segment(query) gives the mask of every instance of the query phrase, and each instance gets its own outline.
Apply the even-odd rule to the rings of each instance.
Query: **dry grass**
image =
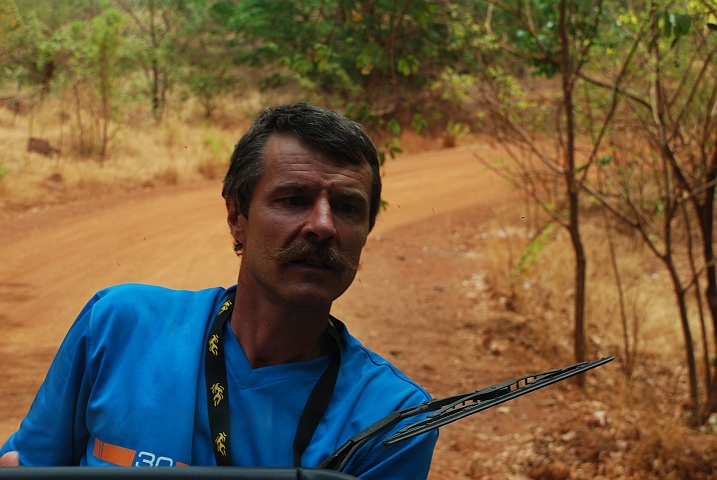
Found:
[[[223,178],[233,146],[250,125],[256,114],[271,103],[292,101],[288,95],[271,99],[260,93],[256,92],[241,100],[229,98],[223,101],[210,120],[205,119],[203,110],[192,102],[171,104],[162,122],[155,122],[147,108],[140,106],[126,107],[121,122],[113,122],[110,127],[111,136],[107,156],[102,162],[98,153],[98,124],[86,110],[82,112],[83,131],[85,135],[81,137],[76,113],[73,109],[72,98],[47,98],[42,103],[31,98],[23,102],[19,113],[0,105],[0,136],[3,146],[0,156],[0,167],[7,168],[7,174],[0,179],[0,218],[14,217],[30,210],[124,190],[142,189]],[[440,148],[440,140],[419,135],[406,128],[401,137],[401,148],[408,153]],[[27,151],[28,140],[32,137],[48,140],[53,148],[61,149],[61,153],[50,157]]]
[[[250,118],[268,103],[267,99],[257,93],[243,101],[224,101],[211,122],[204,119],[202,111],[191,103],[173,105],[160,123],[155,122],[147,110],[138,107],[127,110],[121,123],[112,123],[110,129],[111,138],[106,158],[102,162],[98,154],[97,125],[87,113],[83,112],[84,139],[80,139],[78,123],[66,100],[50,98],[40,102],[28,100],[19,114],[7,108],[0,108],[0,135],[3,147],[0,157],[0,165],[8,171],[0,180],[0,218],[12,217],[32,209],[39,209],[52,205],[119,191],[221,179],[225,173],[232,147],[252,122]],[[52,147],[62,150],[59,155],[47,156],[26,150],[30,136],[49,141]],[[87,138],[94,138],[95,145],[88,144]]]
[[[487,249],[491,250],[491,268],[489,274],[492,289],[517,311],[530,310],[539,316],[543,315],[548,325],[552,324],[553,317],[568,318],[572,316],[574,289],[572,274],[574,255],[567,231],[556,226],[534,264],[524,273],[516,278],[512,278],[512,270],[538,232],[523,223],[506,224],[504,220],[495,220],[492,230],[483,234]],[[617,260],[625,295],[625,301],[631,337],[634,320],[638,324],[639,351],[641,355],[674,358],[679,362],[684,361],[682,336],[673,288],[666,269],[641,242],[624,234],[616,238]],[[592,353],[620,354],[624,340],[619,309],[619,299],[602,216],[598,215],[584,215],[581,230],[588,260],[586,320],[590,334]],[[688,295],[692,331],[696,335],[700,332],[694,295]],[[499,213],[500,218],[510,217]],[[688,278],[685,270],[683,278]]]
[[[233,146],[250,125],[256,114],[270,104],[293,101],[292,91],[270,99],[262,93],[254,92],[241,99],[226,98],[210,120],[206,120],[202,108],[191,101],[170,103],[162,122],[155,122],[146,106],[124,106],[122,121],[111,123],[108,153],[103,162],[99,155],[99,119],[93,119],[90,108],[81,111],[82,136],[73,102],[67,95],[63,98],[50,97],[41,102],[33,97],[22,100],[19,113],[11,109],[9,105],[0,105],[0,135],[3,147],[0,157],[0,168],[7,168],[7,174],[0,178],[0,218],[14,217],[31,210],[124,190],[142,189],[223,178]],[[440,140],[420,136],[407,128],[401,138],[401,147],[408,153],[440,147]],[[49,157],[36,152],[26,151],[30,137],[48,140],[53,148],[61,150],[60,154]]]
[[[625,361],[623,328],[618,308],[619,302],[602,215],[586,214],[581,229],[588,257],[586,317],[589,359],[615,355],[615,364],[597,370],[588,379],[588,390],[599,384],[609,386],[610,394],[597,396],[610,413],[610,429],[580,431],[568,442],[552,441],[551,459],[559,458],[579,473],[569,478],[611,478],[662,479],[712,478],[717,469],[717,435],[700,433],[688,426],[688,386],[683,337],[673,288],[665,269],[641,243],[629,235],[622,234],[615,239],[620,273],[624,287],[630,342],[637,341],[637,357],[632,377],[628,379],[618,365]],[[473,238],[473,248],[491,252],[491,260],[485,280],[492,292],[506,307],[526,316],[535,334],[529,340],[531,347],[540,358],[550,359],[552,365],[572,363],[572,345],[574,288],[572,276],[574,257],[567,231],[556,226],[535,263],[528,271],[511,281],[511,271],[537,232],[523,223],[494,220],[492,229]],[[697,308],[694,296],[689,295],[690,320],[698,359],[702,357]],[[604,451],[602,443],[623,446],[604,458],[587,458],[584,451]],[[553,468],[539,462],[532,469],[531,478],[553,478]],[[514,212],[498,212],[498,218],[517,218]],[[582,406],[586,419],[595,408],[587,403]],[[540,437],[532,449],[541,452]],[[562,444],[575,446],[564,450],[557,447]],[[712,331],[708,328],[708,338],[712,339]],[[574,429],[574,422],[564,428]]]

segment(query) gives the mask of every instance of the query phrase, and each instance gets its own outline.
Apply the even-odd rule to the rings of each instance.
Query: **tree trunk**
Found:
[[[75,109],[76,119],[79,131],[79,149],[82,155],[86,155],[85,142],[85,133],[82,121],[81,106],[81,102],[79,88],[77,81],[73,82],[73,88],[75,95]]]
[[[111,108],[110,103],[110,89],[107,69],[108,69],[107,61],[103,57],[101,64],[100,78],[101,86],[102,116],[103,121],[100,154],[100,163],[103,164],[106,158],[106,154],[108,139],[108,133],[110,117],[110,112]]]
[[[603,204],[602,212],[609,249],[612,268],[614,273],[619,303],[618,302],[623,333],[624,351],[625,359],[623,365],[623,371],[628,379],[632,377],[634,366],[634,359],[632,352],[634,349],[634,342],[632,349],[630,346],[630,339],[624,298],[622,282],[617,262],[617,256],[607,211],[607,209]]]
[[[688,367],[689,381],[690,409],[692,409],[697,413],[695,421],[701,422],[698,398],[698,388],[697,381],[696,362],[694,350],[694,345],[689,324],[686,302],[686,293],[679,279],[677,272],[670,256],[663,258],[669,271],[678,303],[679,314],[685,342],[686,359]]]
[[[697,197],[693,197],[693,205],[698,214],[703,243],[703,255],[706,266],[707,282],[706,294],[707,304],[711,315],[713,326],[713,343],[717,352],[717,268],[715,264],[715,259],[713,245],[714,219],[714,202],[716,186],[713,184],[704,191],[704,202],[700,203]],[[711,388],[708,394],[708,401],[706,407],[706,414],[717,412],[717,368],[710,384]],[[717,179],[717,148],[715,148],[710,159],[709,169],[705,179],[707,185]]]
[[[693,245],[693,234],[687,206],[684,202],[680,204],[681,205],[686,228],[687,255],[694,284],[694,290],[696,303],[698,308],[701,340],[703,352],[703,363],[705,370],[704,380],[705,384],[705,392],[711,392],[711,372],[709,358],[709,344],[708,335],[705,323],[705,318],[703,304],[703,299],[701,293],[701,287],[700,276],[695,264]]]
[[[586,360],[586,350],[584,313],[585,308],[586,264],[585,255],[579,229],[579,191],[575,176],[575,136],[573,90],[573,68],[570,56],[570,49],[567,4],[566,0],[560,0],[560,30],[562,49],[562,87],[564,99],[564,109],[566,121],[566,166],[565,175],[568,191],[570,210],[570,218],[568,228],[575,254],[576,266],[575,274],[574,347],[575,361],[579,363]],[[584,375],[579,375],[576,380],[580,386],[584,386]]]
[[[160,77],[158,62],[156,58],[152,60],[152,106],[154,119],[157,120],[160,118]]]

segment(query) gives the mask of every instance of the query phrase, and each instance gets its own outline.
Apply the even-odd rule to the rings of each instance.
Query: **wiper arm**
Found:
[[[580,363],[560,369],[556,369],[525,376],[470,393],[426,401],[419,405],[394,412],[373,424],[350,439],[317,467],[338,471],[342,471],[359,448],[380,433],[389,429],[405,419],[428,412],[432,412],[425,418],[403,428],[382,442],[385,447],[427,432],[544,387],[605,364],[613,360],[613,355],[601,359]]]

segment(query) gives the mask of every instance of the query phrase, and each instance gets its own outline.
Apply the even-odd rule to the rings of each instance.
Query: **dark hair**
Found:
[[[230,160],[230,166],[223,183],[222,196],[226,199],[231,199],[244,216],[248,217],[249,208],[254,188],[264,169],[263,156],[269,136],[274,132],[289,133],[304,141],[342,164],[368,164],[372,174],[372,186],[369,216],[369,231],[373,228],[380,204],[381,192],[381,184],[378,153],[374,143],[359,124],[349,120],[337,112],[322,109],[307,103],[303,102],[272,107],[262,111],[251,127],[242,137],[236,145]],[[236,244],[234,249],[240,251],[243,245]]]

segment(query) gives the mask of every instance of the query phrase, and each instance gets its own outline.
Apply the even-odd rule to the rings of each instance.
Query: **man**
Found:
[[[381,185],[377,150],[360,126],[336,113],[302,103],[265,110],[235,148],[223,188],[229,228],[242,259],[236,287],[189,292],[144,285],[121,285],[98,292],[87,304],[68,333],[25,420],[0,450],[3,464],[38,465],[99,465],[160,466],[165,465],[316,466],[349,438],[393,411],[419,404],[430,396],[386,361],[362,346],[330,312],[332,303],[352,284],[366,238],[373,226],[380,204]],[[387,447],[380,443],[387,435],[377,437],[359,450],[343,472],[367,479],[425,479],[437,436],[435,432]]]

